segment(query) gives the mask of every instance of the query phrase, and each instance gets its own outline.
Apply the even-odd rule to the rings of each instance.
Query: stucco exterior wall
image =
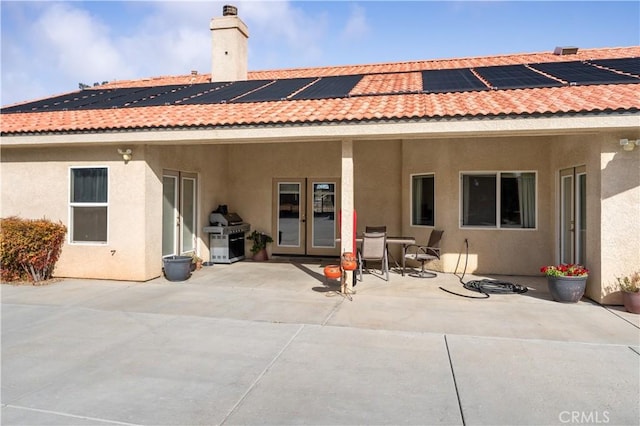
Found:
[[[154,262],[157,273],[161,274],[162,260],[162,175],[165,170],[177,172],[196,173],[198,181],[197,188],[198,213],[196,231],[196,253],[206,261],[209,259],[209,234],[203,232],[203,227],[209,226],[209,214],[220,204],[225,204],[228,192],[228,146],[222,145],[166,145],[164,146],[151,146],[147,148],[147,159],[152,175],[148,184],[149,207],[148,226],[152,229],[157,242],[154,246],[153,252],[149,254],[151,262]]]
[[[226,180],[228,186],[227,197],[223,204],[227,204],[230,210],[236,212],[247,222],[251,224],[251,228],[272,234],[272,178],[341,177],[341,144],[338,140],[329,142],[266,144],[244,144],[229,146],[228,169]],[[249,253],[250,242],[246,243],[246,252]]]
[[[441,262],[430,265],[446,272],[462,272],[466,261],[468,273],[481,273],[532,275],[539,273],[539,266],[549,261],[553,252],[552,243],[552,209],[551,198],[546,195],[552,182],[551,171],[548,160],[550,141],[545,137],[521,137],[517,138],[483,138],[412,140],[403,142],[403,166],[402,186],[404,213],[402,220],[403,234],[414,236],[419,243],[426,244],[432,227],[412,226],[410,220],[411,174],[435,173],[436,204],[435,228],[444,230],[442,245],[443,256]],[[502,229],[461,227],[461,172],[490,172],[525,171],[537,171],[537,220],[535,229]],[[469,246],[467,259],[465,238]]]
[[[115,148],[99,147],[83,147],[63,148],[59,147],[48,149],[2,149],[2,217],[14,215],[26,218],[45,218],[64,223],[69,229],[69,168],[73,166],[108,166],[109,181],[108,194],[108,240],[107,244],[91,243],[70,243],[69,234],[54,272],[54,276],[65,277],[140,280],[148,279],[150,272],[144,259],[148,243],[145,222],[145,163],[138,154],[126,165]]]
[[[590,297],[600,296],[602,302],[608,304],[622,304],[622,298],[616,283],[616,277],[627,276],[636,271],[640,271],[640,150],[636,149],[630,152],[622,150],[616,137],[610,137],[601,139],[600,170],[601,177],[600,210],[600,226],[601,232],[599,236],[600,262],[599,266],[601,287],[600,294],[594,294]]]

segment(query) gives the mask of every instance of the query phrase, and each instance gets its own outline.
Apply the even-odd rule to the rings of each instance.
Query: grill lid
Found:
[[[233,212],[224,214],[215,211],[210,214],[210,224],[214,225],[218,224],[222,226],[226,226],[242,224],[243,220],[238,214]]]

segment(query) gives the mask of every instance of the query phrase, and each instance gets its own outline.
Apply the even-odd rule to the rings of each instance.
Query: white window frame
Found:
[[[109,230],[110,218],[110,214],[109,201],[111,197],[110,193],[111,189],[110,178],[110,171],[109,166],[103,165],[87,165],[83,166],[70,166],[68,169],[68,214],[68,222],[69,226],[68,235],[68,244],[73,245],[98,246],[104,246],[109,244],[110,228]],[[73,171],[79,169],[107,169],[107,203],[75,203],[71,202],[72,196],[72,185]],[[73,241],[73,207],[106,207],[107,210],[106,231],[107,236],[106,241]]]
[[[437,200],[436,191],[436,176],[434,172],[425,172],[423,173],[416,173],[410,174],[409,185],[410,203],[409,216],[410,214],[409,221],[410,227],[421,228],[436,228],[436,214],[437,208],[436,204]],[[434,205],[433,214],[433,225],[422,225],[414,224],[413,209],[414,202],[413,185],[413,178],[420,176],[429,176],[433,178],[433,207]]]
[[[539,186],[538,171],[534,170],[491,170],[489,171],[463,171],[459,172],[459,229],[495,230],[524,231],[537,231],[539,222]],[[535,178],[535,226],[530,228],[502,226],[500,222],[501,202],[501,174],[511,174],[513,173],[533,173]],[[481,176],[494,175],[496,179],[496,209],[495,226],[463,225],[464,215],[464,176],[475,176],[473,175]]]

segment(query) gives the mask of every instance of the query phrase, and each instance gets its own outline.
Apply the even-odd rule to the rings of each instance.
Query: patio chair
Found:
[[[389,274],[388,257],[386,245],[386,232],[364,232],[361,248],[358,252],[358,260],[360,281],[363,281],[363,269],[367,269],[365,265],[369,261],[381,262],[381,275],[384,274],[388,282],[389,278]]]
[[[421,268],[420,272],[408,274],[411,276],[422,278],[432,278],[437,276],[437,273],[425,270],[425,263],[434,260],[440,259],[440,243],[444,230],[432,230],[426,246],[414,244],[407,246],[405,252],[405,260],[413,260],[421,263]]]
[[[381,232],[386,233],[387,229],[386,230],[387,227],[383,225],[381,226],[366,226],[365,228],[365,232],[368,233],[379,233]]]

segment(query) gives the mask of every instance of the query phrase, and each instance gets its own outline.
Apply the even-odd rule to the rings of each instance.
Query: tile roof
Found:
[[[605,84],[502,90],[492,90],[445,93],[422,93],[422,71],[427,70],[603,59],[640,57],[640,46],[633,47],[579,50],[575,55],[556,55],[552,53],[539,53],[363,65],[255,71],[249,73],[248,80],[257,80],[348,75],[364,75],[346,97],[323,99],[285,100],[260,102],[166,105],[122,108],[6,113],[2,114],[1,131],[3,135],[29,133],[123,130],[159,128],[189,128],[237,125],[258,125],[406,119],[419,119],[567,113],[589,113],[613,111],[626,111],[637,112],[640,108],[640,86],[636,84]],[[173,76],[107,83],[99,88],[124,88],[206,83],[211,79],[209,74],[191,74],[183,76]]]

